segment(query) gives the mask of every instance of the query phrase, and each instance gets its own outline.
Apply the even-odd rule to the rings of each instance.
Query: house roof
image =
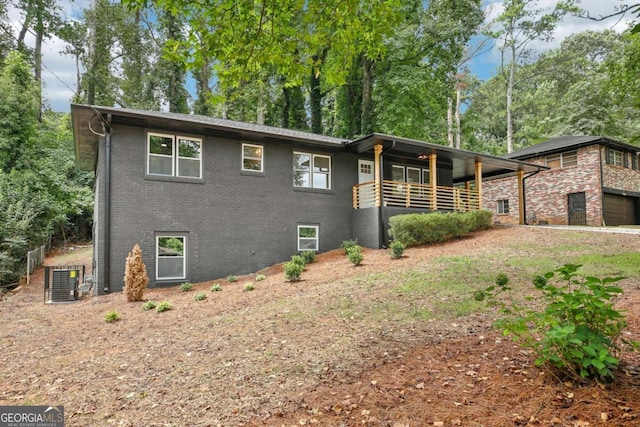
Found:
[[[392,153],[412,159],[418,159],[418,155],[431,154],[436,154],[437,158],[451,161],[453,168],[453,178],[454,182],[474,181],[475,177],[475,165],[477,161],[482,162],[482,174],[484,179],[512,174],[519,170],[528,173],[549,169],[547,167],[515,160],[479,153],[411,139],[376,133],[346,143],[347,149],[360,153],[372,150],[375,144],[382,142],[386,153]]]
[[[625,149],[629,150],[640,151],[640,147],[635,146],[611,139],[606,137],[596,136],[560,136],[525,148],[505,155],[502,157],[513,159],[527,159],[536,157],[575,149],[591,145],[597,144]]]
[[[111,115],[113,124],[124,124],[147,127],[161,127],[165,129],[192,134],[196,133],[208,135],[233,136],[253,141],[274,139],[292,141],[343,149],[345,141],[343,139],[301,131],[197,115],[97,106],[72,104],[71,111],[77,163],[82,170],[94,170],[100,134],[104,134],[103,126],[109,126],[102,121],[102,116]]]

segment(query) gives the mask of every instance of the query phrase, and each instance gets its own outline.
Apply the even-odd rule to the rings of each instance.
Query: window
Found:
[[[392,165],[391,176],[391,180],[394,181],[414,183],[429,184],[430,177],[429,168],[406,167],[401,165]]]
[[[294,186],[299,187],[326,189],[331,189],[331,158],[328,156],[312,154],[308,153],[294,152],[293,160],[294,182]]]
[[[607,152],[607,163],[611,165],[624,167],[624,152],[610,149]]]
[[[186,261],[185,251],[186,237],[182,236],[157,236],[156,241],[156,280],[175,279],[184,279],[186,276],[185,260]]]
[[[577,164],[577,151],[572,151],[553,155],[546,156],[546,166],[553,168],[564,168],[578,165]]]
[[[508,214],[509,212],[509,201],[508,199],[504,199],[502,200],[498,200],[497,203],[497,213],[500,214]]]
[[[201,178],[202,174],[201,168],[202,164],[201,160],[202,140],[196,138],[159,134],[148,133],[148,158],[147,171],[148,175],[173,176],[191,178]]]
[[[263,172],[263,147],[259,145],[242,144],[242,171],[252,171]]]
[[[311,250],[318,251],[319,245],[318,235],[318,231],[319,227],[310,225],[298,225],[297,229],[298,251],[302,251]]]
[[[373,173],[372,170],[372,166],[370,163],[366,163],[362,162],[361,164],[360,162],[360,173],[366,175],[370,175]]]
[[[410,183],[416,183],[420,184],[421,182],[421,172],[419,168],[407,167],[407,174],[406,181]]]
[[[391,179],[394,181],[405,182],[405,170],[404,166],[394,165],[392,165]]]

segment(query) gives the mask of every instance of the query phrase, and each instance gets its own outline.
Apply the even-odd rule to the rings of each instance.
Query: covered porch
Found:
[[[520,224],[524,224],[524,187],[526,177],[547,167],[409,139],[380,134],[373,134],[346,144],[347,148],[358,153],[359,183],[352,188],[352,200],[354,212],[354,230],[359,241],[363,241],[363,245],[371,247],[382,247],[386,245],[388,218],[393,215],[412,212],[466,212],[483,208],[482,182],[487,179],[510,175],[518,176]]]

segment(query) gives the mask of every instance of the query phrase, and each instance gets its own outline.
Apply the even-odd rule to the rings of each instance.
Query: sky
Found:
[[[65,46],[64,42],[56,38],[45,40],[43,47],[43,65],[44,97],[51,109],[57,112],[68,112],[76,84],[76,67],[74,58],[61,54]],[[539,52],[559,47],[560,43],[569,35],[588,30],[601,31],[605,29],[613,29],[620,32],[626,29],[633,17],[628,15],[622,18],[616,17],[598,22],[576,17],[567,17],[557,28],[552,42],[532,44],[533,48]],[[481,55],[473,59],[470,65],[471,71],[483,80],[491,77],[496,72],[500,59],[500,53],[494,48],[486,51]],[[611,14],[615,7],[630,2],[615,0],[582,0],[580,6],[589,12],[592,17],[605,16]],[[82,10],[88,8],[90,0],[58,0],[63,10],[62,15],[66,18],[74,18],[80,16]],[[501,14],[503,2],[498,0],[484,0],[488,21]],[[21,17],[16,9],[9,11],[16,33],[20,30]],[[539,0],[539,6],[551,6],[556,0]],[[33,39],[27,39],[28,46],[33,46]]]

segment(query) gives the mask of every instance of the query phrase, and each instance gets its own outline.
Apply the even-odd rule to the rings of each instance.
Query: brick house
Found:
[[[77,165],[82,169],[94,171],[96,177],[93,234],[93,279],[99,294],[122,290],[126,255],[136,243],[140,244],[152,287],[189,281],[195,282],[255,272],[267,266],[290,259],[291,255],[304,250],[325,251],[339,247],[343,240],[356,239],[363,247],[380,248],[387,243],[388,217],[406,212],[463,211],[478,209],[482,206],[482,181],[509,173],[532,173],[542,167],[517,160],[506,159],[388,135],[373,134],[352,141],[293,130],[202,116],[72,104],[71,111]]]
[[[604,137],[582,136],[561,136],[509,154],[504,158],[516,159],[548,167],[546,171],[537,171],[521,177],[521,196],[524,200],[524,213],[518,211],[516,203],[519,199],[518,177],[513,176],[487,181],[483,187],[484,192],[483,207],[495,213],[494,220],[500,223],[513,223],[605,226],[640,224],[640,148]]]

